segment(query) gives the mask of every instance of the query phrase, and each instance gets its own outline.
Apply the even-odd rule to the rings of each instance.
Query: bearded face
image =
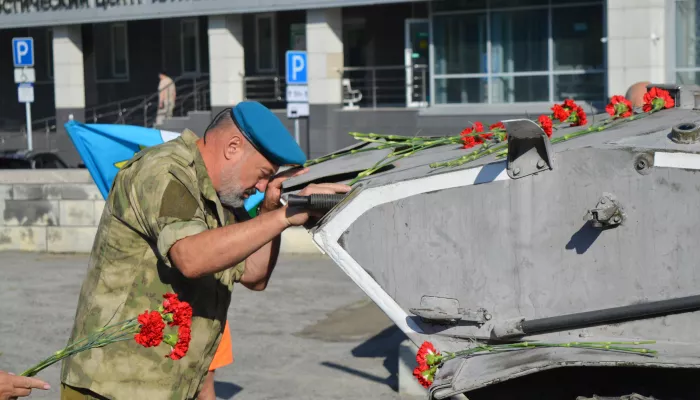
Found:
[[[242,162],[234,165],[225,167],[222,171],[220,188],[217,193],[220,200],[223,205],[230,208],[242,208],[245,200],[256,192],[255,187],[244,187],[241,183],[241,170],[244,163]]]

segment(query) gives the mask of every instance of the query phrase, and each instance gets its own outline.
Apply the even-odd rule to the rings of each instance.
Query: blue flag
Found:
[[[107,199],[110,188],[120,168],[138,152],[148,147],[164,143],[179,137],[179,133],[136,126],[116,124],[85,124],[73,120],[66,123],[65,127],[70,138],[101,193],[103,198]],[[245,201],[245,210],[249,211],[257,206],[264,199],[264,193],[257,191]]]

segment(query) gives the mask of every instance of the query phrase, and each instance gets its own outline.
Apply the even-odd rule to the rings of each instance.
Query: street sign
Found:
[[[307,66],[307,53],[304,51],[286,51],[286,81],[288,85],[305,85],[308,83],[307,74],[308,71]]]
[[[308,103],[308,85],[290,85],[286,87],[286,101],[296,103]]]
[[[14,73],[14,83],[35,83],[36,79],[35,74],[35,68],[15,68]]]
[[[297,119],[300,117],[309,117],[309,103],[287,103],[287,114],[288,118],[293,119],[291,118]]]
[[[16,67],[34,67],[34,57],[33,38],[24,38],[12,38],[13,59],[14,65]]]
[[[18,86],[18,98],[20,103],[33,103],[34,99],[34,91],[32,83],[20,83]]]

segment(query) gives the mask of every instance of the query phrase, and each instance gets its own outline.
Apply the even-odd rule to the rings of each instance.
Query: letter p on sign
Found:
[[[33,38],[13,38],[12,41],[13,55],[14,67],[32,67],[34,64]]]
[[[308,83],[307,75],[307,53],[304,51],[286,51],[286,80],[288,84],[304,85]]]

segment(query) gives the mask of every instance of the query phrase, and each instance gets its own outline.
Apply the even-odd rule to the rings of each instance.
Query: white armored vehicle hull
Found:
[[[696,375],[700,366],[700,245],[700,144],[696,130],[700,130],[700,113],[695,109],[698,87],[664,86],[676,100],[674,108],[552,146],[535,123],[527,121],[505,121],[510,140],[507,159],[491,155],[454,168],[430,168],[430,163],[451,159],[465,151],[454,146],[443,146],[418,153],[356,183],[352,192],[311,229],[314,242],[357,284],[416,345],[430,340],[441,352],[461,350],[479,343],[657,341],[644,347],[659,352],[653,356],[580,348],[543,348],[456,358],[441,366],[430,389],[430,398],[441,399],[464,393],[468,398],[569,399],[603,396],[618,399],[633,393],[655,399],[700,398]],[[311,167],[310,173],[288,182],[287,191],[292,193],[310,181],[344,182],[388,154],[386,149],[340,157]],[[555,138],[575,128],[557,130]]]

